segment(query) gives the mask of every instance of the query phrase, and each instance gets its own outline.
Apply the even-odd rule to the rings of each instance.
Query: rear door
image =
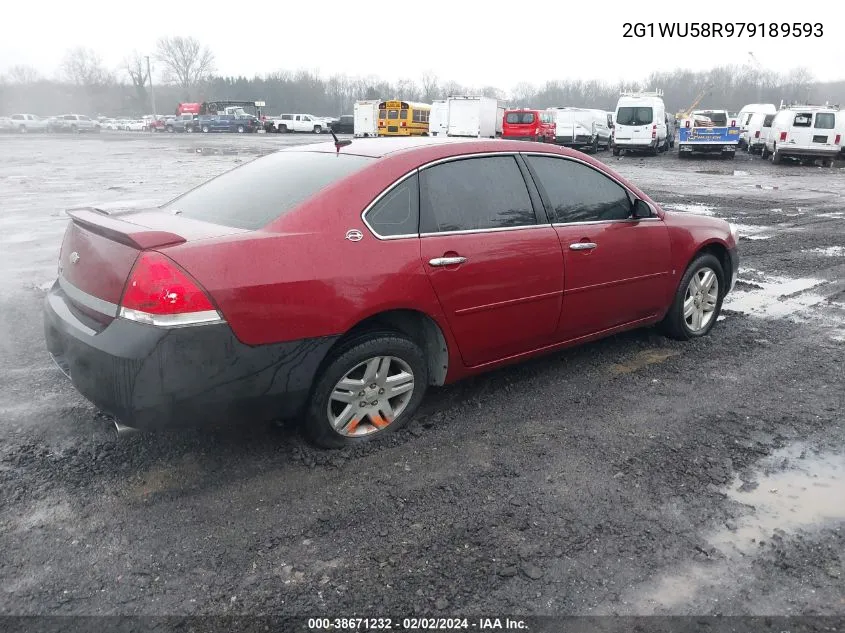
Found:
[[[650,317],[665,309],[670,292],[670,246],[667,228],[660,217],[636,220],[631,218],[633,196],[620,184],[595,168],[576,160],[546,155],[527,155],[526,159],[548,207],[563,250],[565,265],[564,296],[557,337],[561,340],[570,340]]]
[[[791,129],[787,136],[787,144],[792,144],[800,146],[808,146],[812,145],[814,133],[813,127],[814,115],[812,111],[799,111],[794,114]]]
[[[563,259],[557,235],[545,218],[539,199],[531,196],[517,156],[505,154],[461,159],[438,164],[420,171],[420,249],[422,261],[448,320],[465,364],[475,366],[538,348],[553,341],[560,310],[563,287]]]
[[[649,105],[641,106],[624,106],[620,107],[617,113],[616,124],[616,137],[620,140],[629,140],[637,144],[647,145],[652,142],[652,129],[654,118],[654,109]]]
[[[818,146],[825,145],[829,146],[833,145],[835,141],[836,129],[836,114],[833,112],[815,112],[813,121],[812,142],[813,146]]]

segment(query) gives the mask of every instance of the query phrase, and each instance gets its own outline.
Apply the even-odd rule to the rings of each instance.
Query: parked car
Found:
[[[147,127],[147,123],[143,120],[131,120],[127,122],[126,131],[145,131]]]
[[[177,132],[182,132],[191,133],[196,131],[200,131],[199,115],[184,113],[180,115],[168,117],[165,123],[165,130],[170,133]]]
[[[746,149],[748,153],[760,153],[771,128],[771,124],[776,114],[753,113],[747,120],[745,133],[746,135]]]
[[[65,114],[52,118],[49,122],[49,128],[53,131],[62,131],[74,133],[99,132],[101,128],[99,122],[93,120],[88,116],[76,114]]]
[[[166,131],[168,121],[172,121],[175,117],[171,115],[159,115],[154,118],[147,121],[147,128],[152,132],[162,132]]]
[[[293,132],[307,132],[319,134],[327,130],[328,126],[320,118],[307,114],[283,114],[273,120],[276,131],[280,133]]]
[[[254,132],[262,128],[262,124],[256,117],[239,115],[223,114],[225,115],[212,115],[208,116],[204,115],[199,116],[196,125],[202,133],[217,132],[236,132],[240,133],[249,132]]]
[[[331,125],[331,130],[337,133],[351,134],[354,133],[354,115],[343,115],[338,118],[336,122]]]
[[[777,113],[777,107],[773,104],[748,104],[742,108],[735,118],[740,130],[739,147],[747,147],[751,144],[750,129],[754,122],[761,122],[766,115],[773,115]]]
[[[48,131],[49,125],[49,121],[34,114],[13,114],[10,118],[15,131],[22,133],[35,132],[44,132]]]
[[[842,116],[837,107],[817,106],[791,106],[779,111],[773,119],[770,131],[762,150],[763,158],[770,157],[774,164],[780,164],[784,157],[791,157],[803,162],[821,159],[826,166],[831,166],[840,153],[842,142],[842,135],[836,120]]]
[[[717,322],[724,295],[733,288],[738,268],[736,232],[724,219],[664,211],[637,187],[589,156],[553,145],[502,140],[417,139],[359,139],[348,149],[331,143],[287,148],[247,163],[193,189],[158,208],[106,214],[94,209],[72,210],[59,255],[59,275],[45,302],[45,335],[49,352],[82,394],[129,427],[149,429],[247,419],[301,418],[311,439],[321,446],[335,447],[379,437],[402,426],[413,414],[428,388],[632,328],[659,324],[670,336],[688,340],[707,335]]]

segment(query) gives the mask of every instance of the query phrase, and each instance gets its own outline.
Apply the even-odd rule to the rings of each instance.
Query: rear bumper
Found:
[[[810,146],[783,144],[778,143],[776,146],[779,153],[784,156],[807,156],[814,157],[835,158],[840,152],[840,146]]]
[[[56,364],[66,372],[79,392],[97,406],[130,427],[151,430],[249,420],[265,420],[297,416],[304,409],[317,369],[337,336],[258,346],[244,345],[235,337],[227,323],[178,328],[161,328],[117,318],[97,333],[76,317],[62,289],[56,283],[46,298],[44,313],[46,346]]]
[[[560,135],[555,137],[555,143],[562,145],[575,147],[588,146],[593,144],[593,137],[586,134],[578,134],[573,137],[572,135]]]
[[[621,149],[638,150],[644,150],[651,149],[657,146],[657,138],[647,142],[643,140],[627,139],[614,139],[613,142],[614,147]]]
[[[733,152],[737,151],[738,143],[681,143],[679,146],[679,151],[691,153],[695,152],[700,153],[712,153]]]

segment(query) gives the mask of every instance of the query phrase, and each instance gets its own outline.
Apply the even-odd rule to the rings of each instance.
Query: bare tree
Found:
[[[40,75],[33,67],[25,65],[15,65],[10,68],[8,72],[8,79],[10,83],[17,84],[31,84],[40,80]]]
[[[102,86],[112,82],[112,74],[105,68],[99,55],[93,49],[82,47],[77,47],[67,52],[61,65],[61,73],[66,80],[78,85],[87,87]]]
[[[536,94],[536,90],[532,84],[523,81],[514,86],[511,92],[511,101],[516,106],[528,106]]]
[[[422,76],[422,100],[429,103],[439,97],[438,77],[432,71],[425,71]]]
[[[127,56],[123,61],[123,68],[136,88],[145,86],[149,78],[147,71],[146,59],[135,50],[131,55]]]
[[[215,71],[215,57],[207,47],[203,47],[198,40],[192,37],[173,36],[160,38],[157,43],[157,59],[165,65],[166,71],[166,79],[175,83],[185,90],[193,87],[210,76]]]

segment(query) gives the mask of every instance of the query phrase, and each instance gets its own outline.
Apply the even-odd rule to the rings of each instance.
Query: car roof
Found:
[[[391,155],[414,152],[434,148],[442,148],[441,154],[445,157],[460,155],[466,153],[492,152],[537,151],[577,156],[579,153],[559,146],[506,139],[485,139],[450,137],[384,137],[354,139],[352,143],[337,149],[333,141],[289,147],[279,150],[283,152],[312,152],[343,153],[375,158],[381,158]]]

